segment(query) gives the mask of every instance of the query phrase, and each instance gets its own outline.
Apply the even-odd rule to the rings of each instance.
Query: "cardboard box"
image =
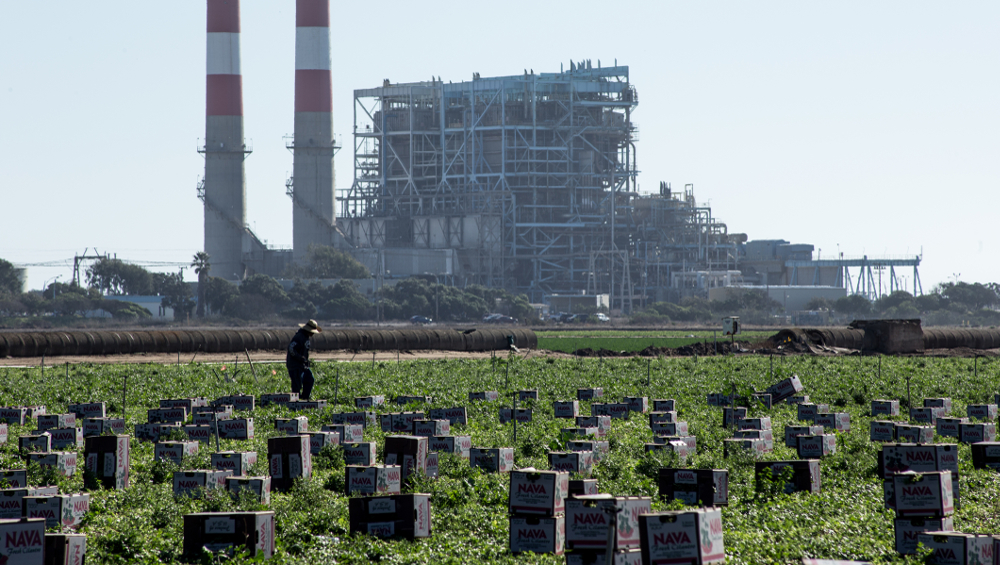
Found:
[[[399,537],[405,539],[428,538],[432,531],[430,494],[395,494],[393,495],[349,499],[350,532],[385,538]]]
[[[356,494],[366,495],[383,494],[396,494],[400,493],[402,481],[402,471],[399,465],[356,466],[350,465],[346,467],[345,494],[349,496]]]
[[[6,484],[6,488],[27,488],[27,472],[23,469],[19,470],[0,470],[0,484]]]
[[[211,403],[214,405],[231,405],[235,411],[254,411],[256,404],[254,395],[246,395],[238,394],[234,395],[222,396]]]
[[[218,422],[217,426],[219,435],[221,439],[227,439],[246,440],[255,438],[254,422],[252,418],[235,418]]]
[[[523,515],[537,515],[550,517],[566,512],[565,500],[568,495],[569,485],[569,473],[557,470],[538,470],[530,468],[511,472],[509,490],[509,510],[512,514]]]
[[[0,490],[0,520],[19,519],[23,516],[23,499],[27,496],[49,496],[58,494],[58,486],[47,486],[45,487],[33,487],[9,488]]]
[[[654,399],[651,401],[652,405],[652,412],[662,412],[677,411],[677,404],[675,399]]]
[[[917,541],[926,548],[933,550],[927,562],[939,565],[971,565],[995,563],[994,544],[994,536],[982,534],[968,534],[951,531],[939,531],[937,532],[923,532],[918,534]]]
[[[773,406],[774,403],[772,395],[769,393],[760,393],[756,392],[751,394],[751,401],[761,405],[766,409],[770,410]]]
[[[799,460],[795,461],[772,461],[755,463],[755,474],[758,490],[767,476],[766,470],[770,470],[772,480],[778,480],[785,468],[791,467],[792,471],[792,477],[784,486],[784,493],[801,492],[807,492],[815,494],[821,492],[821,483],[820,464],[818,460]]]
[[[51,435],[45,431],[38,434],[24,435],[18,437],[18,451],[23,455],[30,452],[50,452],[52,448]]]
[[[160,408],[147,410],[148,423],[157,423],[184,424],[188,416],[188,412],[185,408],[179,407],[173,408]]]
[[[296,435],[308,433],[308,418],[305,416],[297,416],[299,417],[287,418],[276,418],[274,422],[275,431],[287,435]]]
[[[471,436],[435,436],[428,439],[428,452],[435,452],[453,453],[464,459],[468,459],[471,448]]]
[[[564,418],[571,419],[579,416],[579,403],[576,399],[571,401],[555,401],[552,403],[554,412],[554,418]]]
[[[520,423],[528,423],[532,421],[532,409],[518,409],[515,411],[509,408],[501,408],[499,411],[499,420],[501,424],[508,423],[515,420]],[[443,434],[435,434],[439,436]]]
[[[82,492],[77,494],[27,496],[23,497],[23,513],[25,518],[41,518],[45,520],[46,528],[69,528],[74,529],[80,526],[84,517],[89,510],[90,495]]]
[[[452,425],[460,424],[465,425],[467,424],[467,411],[465,407],[454,407],[452,408],[441,408],[429,410],[429,415],[431,419],[448,419]]]
[[[514,452],[513,448],[476,448],[474,447],[470,449],[470,466],[479,468],[488,473],[507,473],[513,470],[514,462]]]
[[[499,399],[499,393],[496,391],[482,391],[478,392],[470,392],[468,397],[470,401],[494,401]]]
[[[566,525],[564,514],[553,517],[531,517],[511,516],[509,520],[509,539],[510,551],[515,554],[527,552],[563,555],[565,548]]]
[[[581,451],[592,452],[595,465],[609,453],[609,442],[605,441],[575,440],[571,440],[566,443],[566,447],[567,451]]]
[[[592,416],[598,416],[600,415],[609,416],[614,419],[628,419],[631,413],[629,403],[592,403],[591,408],[591,412]]]
[[[798,436],[797,454],[800,459],[818,459],[824,456],[830,455],[836,452],[836,436],[831,434],[821,434],[819,435],[808,435]]]
[[[783,380],[767,388],[764,392],[770,393],[774,402],[779,402],[800,392],[805,389],[796,374],[791,377]]]
[[[258,460],[257,452],[244,452],[224,451],[211,454],[211,468],[218,470],[225,470],[232,471],[232,476],[247,476],[251,471],[251,467],[257,464]]]
[[[678,416],[676,411],[669,411],[657,412],[648,412],[648,418],[650,426],[660,423],[673,423],[678,421]]]
[[[607,550],[610,541],[613,550],[636,548],[640,545],[639,515],[651,513],[651,499],[647,497],[615,497],[608,494],[573,496],[566,501],[566,545],[569,550]]]
[[[271,478],[268,476],[231,476],[225,477],[225,488],[237,499],[243,491],[250,491],[261,503],[266,505],[270,503],[271,483]]]
[[[79,403],[67,405],[67,410],[75,414],[78,419],[91,418],[102,418],[107,417],[106,407],[104,402],[95,402],[93,403]]]
[[[185,408],[188,413],[193,413],[196,407],[208,407],[208,400],[203,397],[194,397],[192,398],[170,399],[159,399],[159,408]]]
[[[290,392],[288,393],[279,393],[261,394],[259,403],[261,407],[265,407],[274,404],[287,406],[288,404],[299,400],[299,393]]]
[[[318,455],[324,447],[331,446],[339,447],[340,443],[340,434],[333,432],[310,432],[306,434],[310,437],[310,450],[312,455]]]
[[[929,443],[933,442],[935,433],[935,428],[931,426],[925,426],[902,424],[895,425],[896,439],[898,442],[913,443]]]
[[[937,418],[935,425],[937,434],[944,437],[950,437],[959,438],[960,434],[959,426],[970,421],[966,418],[940,417],[942,418]]]
[[[973,404],[967,405],[967,415],[969,419],[974,419],[995,420],[998,415],[998,408],[997,404]]]
[[[445,419],[424,419],[422,420],[413,420],[411,433],[416,436],[427,437],[444,436],[448,436],[451,430],[451,426],[449,421]],[[528,421],[530,421],[530,410],[528,416]]]
[[[6,557],[5,565],[44,565],[45,533],[46,524],[44,519],[31,519],[26,518],[18,520],[0,520],[0,554]]]
[[[660,468],[658,474],[658,485],[661,498],[666,501],[680,500],[689,505],[710,506],[728,506],[728,469],[696,469]]]
[[[7,423],[0,422],[0,445],[6,444],[8,442],[9,432],[9,428]]]
[[[405,481],[409,479],[410,475],[416,472],[427,474],[428,438],[419,436],[399,435],[397,436],[386,436],[384,446],[384,462],[388,465],[400,465],[402,469],[402,479]]]
[[[910,408],[909,414],[912,421],[919,423],[923,423],[932,425],[936,425],[936,419],[940,416],[941,408],[927,407],[921,408]]]
[[[745,418],[737,419],[736,426],[738,430],[772,430],[771,418],[767,417]]]
[[[86,488],[93,489],[99,485],[104,488],[122,490],[129,486],[130,453],[129,436],[100,436],[85,438],[84,454],[87,472],[84,476]]]
[[[198,417],[198,415],[206,414],[210,416],[214,414],[218,415],[218,419],[228,419],[234,417],[235,407],[229,404],[222,404],[215,401],[205,406],[196,406],[191,409],[191,413],[193,417]]]
[[[196,412],[193,414],[192,423],[195,425],[211,425],[217,422],[222,422],[231,420],[233,416],[230,405],[224,408],[230,408],[229,412],[225,411],[214,412],[210,411],[202,412]]]
[[[370,427],[375,428],[380,427],[379,415],[373,412],[367,411],[361,411],[359,412],[335,413],[330,415],[332,424],[345,424],[358,425],[364,428]]]
[[[170,424],[144,424],[140,423],[135,425],[134,430],[135,439],[153,442],[157,442],[165,438],[174,430],[183,431],[181,426]],[[98,434],[88,435],[85,430],[84,437],[92,437],[102,435]]]
[[[76,423],[76,415],[71,413],[69,414],[48,414],[40,415],[37,419],[37,429],[41,431],[58,428],[68,428],[75,427]]]
[[[303,435],[268,438],[268,449],[269,473],[272,478],[272,488],[279,491],[286,491],[292,488],[296,479],[309,479],[312,475],[312,462],[309,436]]]
[[[86,534],[46,533],[44,541],[45,546],[44,555],[44,565],[84,565],[86,550]]]
[[[599,493],[597,479],[572,479],[568,481],[568,495],[584,495],[597,494]]]
[[[972,459],[974,468],[981,469],[987,468],[1000,469],[1000,442],[993,441],[991,442],[980,442],[971,444]]]
[[[638,517],[643,565],[650,565],[660,563],[690,563],[696,565],[712,563],[722,563],[726,560],[723,539],[722,512],[718,507],[672,512],[642,514]]]
[[[288,402],[286,405],[288,409],[294,412],[308,410],[325,410],[328,406],[328,402],[325,400],[307,400],[309,401],[297,400],[299,401]]]
[[[945,408],[946,413],[950,413],[952,409],[952,402],[950,398],[925,398],[923,402],[923,407],[930,407]]]
[[[563,471],[580,475],[584,477],[589,477],[593,470],[594,462],[594,452],[586,451],[556,452],[548,452],[549,465],[552,470]]]
[[[78,456],[76,452],[33,452],[28,454],[27,460],[36,464],[44,468],[51,468],[58,474],[62,476],[68,477],[72,476],[76,473],[78,465]]]
[[[200,560],[204,550],[214,553],[233,555],[237,549],[241,550],[245,549],[251,557],[267,559],[274,555],[275,521],[274,512],[237,512],[231,513],[209,512],[184,515],[183,554],[189,559]]]
[[[23,426],[26,425],[30,418],[28,409],[23,407],[4,407],[0,409],[0,421],[9,424],[14,424]]]
[[[648,398],[643,396],[644,397],[624,397],[622,402],[628,404],[630,412],[646,413],[648,410]]]
[[[366,466],[371,466],[376,464],[376,442],[358,442],[346,443],[342,442],[344,459],[345,465]]]
[[[711,406],[732,406],[737,398],[733,394],[715,393],[709,393],[707,396],[707,403]]]
[[[335,424],[331,425],[323,425],[321,431],[337,433],[340,437],[340,444],[355,443],[363,442],[363,426],[354,424]]]
[[[354,402],[356,408],[367,408],[385,405],[385,399],[384,395],[371,395],[373,396],[355,397]]]
[[[691,451],[692,455],[697,451],[697,445],[696,436],[692,436],[655,436],[653,439],[653,443],[663,444],[673,441],[679,441],[685,443]]]
[[[821,425],[827,430],[831,431],[844,432],[850,431],[850,415],[847,413],[818,413],[813,420],[816,425]]]
[[[598,437],[597,432],[598,431],[596,427],[573,427],[571,428],[563,428],[560,430],[560,434],[563,439],[571,439],[575,438],[584,439],[592,439]]]
[[[653,452],[662,451],[675,453],[682,460],[686,460],[689,456],[693,455],[693,450],[689,447],[687,443],[680,441],[669,441],[665,443],[648,443],[644,444],[644,452]]]
[[[766,446],[764,441],[760,439],[746,438],[728,438],[723,440],[724,453],[724,457],[729,457],[730,453],[735,453],[739,450],[744,450],[749,453],[753,457],[762,457],[766,451]]]
[[[896,423],[891,421],[874,420],[870,422],[870,440],[874,442],[892,442],[896,440]]]
[[[154,446],[154,461],[159,461],[163,460],[172,462],[178,465],[182,465],[183,458],[187,456],[193,456],[197,454],[199,449],[199,443],[194,441],[186,441],[182,442],[157,442]]]
[[[232,471],[226,470],[195,470],[193,471],[177,471],[173,473],[173,494],[176,496],[186,495],[194,498],[201,498],[202,491],[206,490],[219,489],[225,488],[225,482],[226,478],[232,476]]]
[[[84,438],[99,436],[109,432],[118,435],[125,435],[125,420],[121,418],[84,418],[82,425]]]
[[[577,416],[575,420],[577,427],[586,428],[592,427],[597,428],[596,435],[600,437],[606,437],[611,429],[611,416]]]
[[[418,396],[406,395],[400,395],[395,398],[394,401],[398,406],[404,406],[413,403],[423,404],[433,402],[433,397],[426,396],[422,395]]]
[[[51,438],[51,447],[56,450],[65,449],[69,449],[76,450],[83,447],[84,441],[84,437],[81,428],[71,427],[66,428],[52,428],[47,430]]]
[[[898,517],[935,517],[948,516],[954,513],[954,500],[952,488],[952,477],[949,471],[944,472],[902,473],[893,476],[894,508]]]
[[[728,428],[735,427],[740,419],[746,418],[748,414],[747,408],[739,407],[723,407],[723,427]]]
[[[530,390],[521,390],[517,392],[518,397],[518,401],[525,401],[532,400],[536,401],[539,400],[539,394],[537,389],[532,389]]]
[[[830,409],[829,404],[823,404],[803,403],[797,405],[797,419],[801,421],[814,421],[816,415],[820,413],[828,413]]]
[[[211,426],[206,426],[186,425],[181,428],[189,440],[209,444],[215,439],[215,429]]]
[[[919,534],[924,532],[941,531],[954,531],[953,518],[949,516],[936,518],[907,518],[894,520],[895,550],[902,555],[911,555],[916,554]]]
[[[803,426],[794,426],[786,425],[784,429],[785,447],[796,448],[798,447],[797,437],[803,435],[821,435],[824,431],[822,426],[813,425]],[[892,437],[890,437],[887,441],[892,441]]]
[[[960,424],[960,435],[959,439],[961,443],[993,442],[997,440],[996,424],[992,423],[968,423],[966,424]]]
[[[403,412],[401,413],[392,413],[382,414],[380,417],[381,430],[385,432],[408,433],[412,430],[413,425],[413,421],[427,419],[425,412]],[[446,419],[444,418],[431,418],[434,419]]]
[[[734,438],[739,439],[761,439],[764,443],[764,451],[768,453],[772,452],[774,447],[773,430],[765,430],[745,429],[734,432]]]
[[[596,388],[583,388],[577,390],[577,400],[592,400],[604,397],[604,392],[603,388],[598,387]]]
[[[872,417],[881,415],[886,416],[900,416],[900,408],[898,400],[873,400],[871,403],[871,413]]]
[[[893,474],[911,471],[917,473],[939,471],[950,471],[958,474],[958,446],[953,444],[907,444],[898,443],[884,445],[879,455],[878,466],[879,476],[889,480]]]

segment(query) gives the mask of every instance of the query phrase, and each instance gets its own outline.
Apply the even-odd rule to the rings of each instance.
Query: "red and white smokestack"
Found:
[[[204,153],[206,161],[204,194],[205,208],[205,250],[210,256],[213,275],[232,280],[245,275],[245,267],[242,261],[246,219],[244,159],[247,153],[244,142],[241,65],[240,60],[240,0],[207,0],[207,66],[206,89],[206,131]]]
[[[296,0],[295,106],[294,155],[292,187],[293,209],[293,260],[304,261],[310,244],[332,245],[335,221],[334,212],[334,150],[333,135],[329,0]]]

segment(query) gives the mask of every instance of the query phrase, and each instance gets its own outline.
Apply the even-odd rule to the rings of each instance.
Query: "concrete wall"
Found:
[[[783,305],[786,313],[806,309],[805,305],[814,298],[824,298],[833,301],[846,296],[846,289],[837,287],[821,286],[743,286],[741,287],[722,287],[709,289],[709,300],[718,300],[723,301],[727,299],[731,293],[747,290],[761,290],[766,291],[769,297]]]

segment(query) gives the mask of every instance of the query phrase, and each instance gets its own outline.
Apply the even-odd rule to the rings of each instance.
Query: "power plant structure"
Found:
[[[637,146],[639,130],[632,117],[640,102],[626,66],[574,62],[557,73],[524,73],[452,83],[433,77],[430,81],[392,84],[353,91],[353,179],[349,189],[335,190],[332,78],[329,0],[296,0],[294,138],[285,146],[293,153],[293,172],[285,186],[293,204],[293,249],[268,248],[247,225],[244,160],[253,151],[244,140],[240,43],[240,0],[207,0],[206,130],[204,146],[205,174],[197,193],[204,203],[205,245],[214,275],[235,282],[257,272],[280,278],[293,262],[303,264],[312,245],[334,245],[368,266],[377,287],[391,280],[417,275],[458,286],[477,284],[526,294],[532,304],[581,299],[627,312],[649,302],[712,295],[711,290],[744,286],[820,286],[873,294],[872,268],[884,266],[879,259],[812,261],[813,245],[776,240],[750,241],[713,216],[711,208],[696,201],[692,184],[677,192],[664,182],[654,194],[639,192]],[[919,257],[901,259],[889,265],[890,286],[899,287],[893,267],[912,266],[917,293]],[[863,267],[857,278],[865,284],[852,285],[848,266]]]

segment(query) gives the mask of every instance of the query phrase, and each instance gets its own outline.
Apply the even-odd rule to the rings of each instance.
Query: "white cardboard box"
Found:
[[[509,499],[509,509],[512,514],[531,514],[545,516],[553,516],[565,512],[565,500],[568,495],[569,473],[565,472],[528,469],[517,471],[512,471],[510,476]]]
[[[565,516],[560,515],[553,517],[527,517],[511,516],[509,522],[509,543],[511,552],[516,554],[524,552],[545,553],[560,555],[564,554],[566,529]]]
[[[673,512],[642,514],[638,517],[644,563],[691,563],[697,565],[712,563],[721,563],[725,561],[725,552],[723,540],[722,511],[717,508]]]

